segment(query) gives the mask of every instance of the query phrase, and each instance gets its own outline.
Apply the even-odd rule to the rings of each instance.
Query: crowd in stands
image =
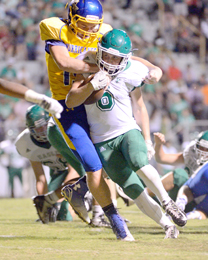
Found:
[[[179,124],[186,126],[197,120],[205,120],[208,116],[208,78],[204,69],[196,71],[195,64],[187,63],[184,67],[179,66],[176,54],[183,54],[183,59],[188,54],[193,54],[199,63],[200,34],[204,35],[207,41],[207,51],[208,49],[208,0],[150,0],[146,1],[126,0],[102,0],[104,11],[104,21],[111,24],[115,28],[123,29],[128,33],[133,43],[134,55],[142,57],[163,69],[163,77],[157,85],[145,85],[142,92],[149,112],[151,133],[158,131],[168,134],[173,127]],[[42,19],[55,16],[67,18],[66,0],[0,0],[0,58],[1,62],[0,77],[19,82],[40,92],[50,95],[45,64],[44,43],[40,40],[39,31],[39,23]],[[4,140],[7,129],[3,126],[14,127],[21,131],[24,126],[24,111],[30,104],[24,101],[0,95],[0,141]],[[27,62],[38,62],[40,71],[34,79],[27,67]],[[184,140],[179,130],[176,141],[181,145]],[[164,8],[163,23],[160,22],[161,12],[160,8],[161,3]],[[15,66],[23,61],[22,66]]]

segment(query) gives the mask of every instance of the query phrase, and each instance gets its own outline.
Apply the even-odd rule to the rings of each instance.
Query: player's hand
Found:
[[[156,145],[160,145],[165,144],[166,141],[165,138],[164,134],[157,132],[158,133],[154,133],[154,140]]]
[[[109,85],[110,81],[110,79],[107,73],[108,72],[102,71],[100,71],[96,73],[91,81],[90,81],[95,91],[96,90],[102,89]]]
[[[43,98],[39,105],[43,108],[48,112],[52,114],[53,115],[54,115],[58,118],[62,117],[61,116],[61,112],[63,111],[63,108],[61,104],[56,100],[45,95],[43,95]]]
[[[155,152],[152,141],[150,140],[145,140],[146,145],[147,149],[147,154],[149,162],[153,156],[154,156]]]
[[[144,81],[143,79],[144,83],[149,84],[155,84],[159,81],[162,76],[162,71],[159,67],[155,67],[157,68],[151,69],[150,70],[148,74],[144,79]]]
[[[29,102],[32,102],[37,104],[53,115],[54,115],[58,118],[62,117],[60,115],[63,110],[63,108],[61,104],[56,100],[45,95],[41,94],[38,93],[30,89],[28,89],[25,93],[25,100]]]

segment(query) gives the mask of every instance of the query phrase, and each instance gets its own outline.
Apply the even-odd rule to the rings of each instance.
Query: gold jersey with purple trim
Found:
[[[77,37],[69,25],[68,26],[67,20],[61,19],[57,17],[53,17],[45,19],[40,22],[40,35],[42,40],[46,41],[46,62],[48,73],[50,88],[53,98],[57,100],[61,100],[65,99],[70,89],[75,78],[76,74],[60,70],[53,58],[50,54],[49,49],[47,46],[47,41],[51,42],[58,42],[57,45],[66,46],[70,57],[80,59],[80,56],[83,56],[84,53],[93,51],[97,51],[97,42],[101,39],[102,35],[111,30],[113,28],[107,24],[102,24],[98,33],[98,37],[91,41],[82,40]]]

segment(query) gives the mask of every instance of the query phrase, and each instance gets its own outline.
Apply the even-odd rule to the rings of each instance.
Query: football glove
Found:
[[[61,104],[56,100],[45,95],[41,94],[38,93],[30,89],[26,91],[25,96],[25,100],[30,102],[35,103],[39,105],[43,108],[48,112],[54,115],[58,118],[62,117],[61,116],[61,112],[63,111],[63,108]]]
[[[90,81],[95,91],[96,90],[102,89],[109,85],[110,81],[110,79],[108,75],[107,76],[107,72],[103,71],[100,71],[96,73],[91,81]]]

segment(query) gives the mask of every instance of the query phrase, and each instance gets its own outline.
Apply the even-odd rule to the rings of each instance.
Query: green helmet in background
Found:
[[[47,126],[49,118],[49,113],[42,108],[38,105],[33,105],[29,107],[26,112],[26,124],[30,132],[31,136],[33,136],[37,141],[42,142],[46,142],[48,141],[47,134]]]
[[[132,44],[130,39],[126,32],[122,30],[117,29],[113,29],[105,34],[103,36],[100,43],[98,43],[97,59],[97,63],[100,69],[103,70],[107,71],[109,75],[113,76],[124,70],[127,64],[128,60],[132,54]],[[103,60],[103,52],[106,52],[113,55],[118,56],[122,58],[120,63],[119,65],[115,65],[108,63]]]
[[[208,161],[208,131],[203,131],[205,132],[201,132],[197,138],[195,146],[196,154],[197,154],[197,158],[199,161],[199,163],[206,163],[204,162]]]

